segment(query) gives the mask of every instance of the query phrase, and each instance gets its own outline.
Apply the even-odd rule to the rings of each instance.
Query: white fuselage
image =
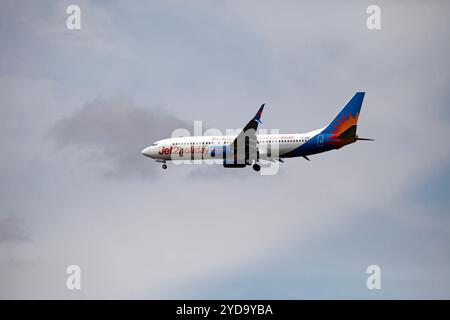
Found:
[[[232,144],[237,136],[194,136],[170,138],[157,141],[151,146],[143,150],[142,153],[147,156],[160,161],[180,160],[203,159],[217,159],[222,157],[224,150]],[[256,135],[257,139],[257,146],[259,153],[259,159],[265,159],[280,158],[285,154],[299,147],[323,129],[317,130],[302,134],[278,134]]]

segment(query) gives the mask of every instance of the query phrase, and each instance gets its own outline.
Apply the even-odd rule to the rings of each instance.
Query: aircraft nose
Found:
[[[142,150],[142,154],[148,157],[152,157],[151,147],[148,147]]]

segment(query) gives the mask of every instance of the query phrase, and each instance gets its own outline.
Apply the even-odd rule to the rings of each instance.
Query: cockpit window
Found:
[[[158,144],[159,143],[155,142],[154,141],[153,146],[157,146]]]

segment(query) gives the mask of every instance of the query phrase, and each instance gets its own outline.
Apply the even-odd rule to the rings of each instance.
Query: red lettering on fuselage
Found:
[[[197,147],[192,146],[184,148],[182,147],[174,146],[170,146],[172,147],[160,147],[158,154],[163,155],[178,154],[182,155],[183,153],[187,153],[187,154],[191,153],[202,154],[202,153],[206,154],[208,151],[208,147],[200,146],[195,146]]]

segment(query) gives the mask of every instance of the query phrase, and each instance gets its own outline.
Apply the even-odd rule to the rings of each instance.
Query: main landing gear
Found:
[[[254,165],[253,163],[253,169],[256,171],[260,171],[261,167],[259,164],[255,163]]]

